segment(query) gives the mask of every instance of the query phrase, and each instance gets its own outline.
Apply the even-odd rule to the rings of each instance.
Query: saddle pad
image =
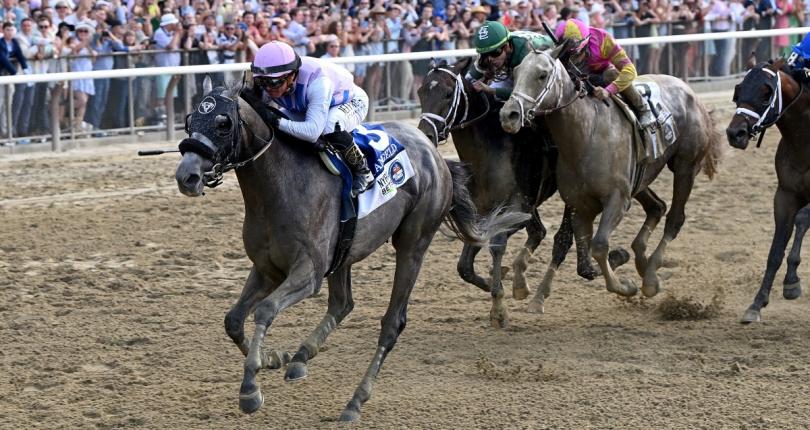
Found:
[[[645,130],[643,136],[644,145],[639,149],[639,161],[646,158],[655,159],[662,155],[677,139],[672,114],[662,100],[660,86],[655,82],[643,76],[635,79],[633,84],[641,95],[651,108],[657,123],[652,127]],[[637,115],[619,95],[614,95],[613,99],[619,106],[631,122],[637,125]],[[636,128],[636,136],[641,135]]]
[[[392,136],[387,133],[381,125],[375,124],[364,124],[357,127],[352,133],[355,141],[365,155],[370,168],[375,178],[374,185],[358,196],[358,218],[363,218],[396,195],[397,189],[409,180],[415,173],[405,148]]]

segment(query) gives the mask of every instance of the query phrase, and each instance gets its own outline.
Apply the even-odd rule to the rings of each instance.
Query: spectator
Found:
[[[160,27],[154,32],[153,41],[156,49],[164,51],[155,55],[155,62],[157,67],[175,67],[180,65],[181,61],[181,56],[179,52],[174,52],[180,47],[179,43],[182,36],[182,29],[178,29],[179,22],[173,13],[168,13],[161,16],[160,23]],[[165,108],[165,102],[167,97],[176,97],[176,91],[171,94],[167,94],[167,89],[172,75],[158,75],[156,80],[157,92],[156,90],[157,102],[156,113],[159,119],[165,119],[167,115]]]
[[[41,16],[37,21],[37,32],[34,38],[34,43],[36,50],[34,56],[33,73],[47,73],[56,71],[56,59],[61,49],[61,40],[57,38],[48,16]],[[44,82],[35,84],[34,91],[33,112],[37,112],[31,118],[30,130],[31,134],[46,134],[50,132],[50,109],[48,109],[48,89],[56,88],[57,84]]]
[[[6,21],[3,25],[3,37],[0,41],[0,65],[1,67],[0,74],[5,75],[17,75],[20,71],[25,72],[29,68],[20,46],[19,42],[14,38],[16,31],[13,23]],[[0,89],[0,130],[4,136],[8,136],[11,128],[13,124],[7,124],[8,113],[6,109],[8,97],[12,97],[8,85],[3,85]],[[11,59],[16,59],[17,65],[12,64]]]
[[[289,23],[287,28],[281,33],[291,41],[296,53],[301,56],[306,56],[309,49],[310,40],[307,36],[307,31],[305,25],[304,26],[305,20],[303,9],[295,8],[291,10],[290,15],[293,19]]]
[[[655,32],[656,26],[659,21],[658,17],[650,7],[650,0],[643,0],[639,3],[639,7],[633,17],[635,28],[635,37],[647,37],[656,36]],[[660,48],[656,45],[652,44],[643,44],[638,47],[639,55],[634,62],[638,67],[638,74],[647,74],[651,68],[649,62],[650,58],[654,55],[650,52]]]
[[[232,64],[236,63],[236,59],[237,51],[241,51],[244,47],[244,45],[236,34],[236,25],[233,23],[226,23],[224,27],[224,32],[220,33],[217,40],[217,45],[221,51],[222,64]],[[237,72],[231,72],[226,74],[230,79],[228,80],[233,81],[238,79]]]
[[[98,29],[93,45],[94,50],[97,52],[98,56],[93,66],[93,70],[112,70],[114,65],[113,53],[125,51],[122,41],[118,38],[108,29],[104,21],[100,21],[105,14],[99,14]],[[95,130],[94,137],[101,137],[106,136],[106,132],[100,131],[103,116],[108,104],[107,102],[110,91],[110,78],[94,79],[94,88],[95,94],[90,98],[85,116],[85,121]],[[111,22],[110,27],[121,27],[123,24],[116,20]]]
[[[75,25],[75,22],[72,23],[68,21],[68,16],[70,16],[70,10],[65,2],[60,0],[56,3],[55,8],[56,15],[53,19],[53,23],[52,24],[58,27],[62,22],[67,22],[68,24]]]
[[[106,110],[104,123],[110,128],[123,128],[129,125],[129,116],[128,112],[129,98],[128,90],[129,84],[129,79],[125,78],[111,78],[110,82],[109,99],[113,101]],[[141,50],[143,45],[138,44],[134,33],[130,31],[125,31],[124,27],[121,23],[116,21],[110,28],[110,39],[113,43],[113,50],[116,52],[125,52],[131,55]],[[113,57],[113,69],[127,69],[134,66],[134,59],[129,56],[121,55],[117,55]]]
[[[93,67],[93,60],[96,54],[92,46],[92,34],[96,28],[88,21],[82,21],[77,24],[75,32],[77,37],[72,39],[69,45],[70,49],[70,53],[73,57],[70,62],[70,71],[91,71]],[[95,94],[94,83],[92,79],[78,79],[72,81],[72,85],[74,105],[73,122],[72,126],[74,131],[88,131],[88,127],[83,121],[86,108],[89,97]]]
[[[7,22],[11,21],[17,29],[21,29],[22,20],[28,16],[24,9],[20,8],[17,4],[17,0],[3,0],[3,5],[0,9],[0,18],[3,22]]]
[[[12,106],[12,121],[14,126],[15,136],[27,136],[33,104],[34,92],[34,88],[33,84],[27,84],[23,83],[15,85]],[[16,39],[23,55],[30,65],[34,57],[37,52],[37,48],[34,42],[33,20],[27,17],[21,21],[21,29],[17,35]],[[19,143],[28,143],[27,139]],[[25,73],[31,73],[30,69]]]
[[[704,19],[710,23],[711,32],[727,32],[732,30],[732,19],[731,10],[727,0],[711,0],[706,8],[703,9]],[[733,59],[735,39],[731,38],[714,40],[715,54],[711,60],[710,71],[710,75],[719,76],[729,76],[731,60]]]

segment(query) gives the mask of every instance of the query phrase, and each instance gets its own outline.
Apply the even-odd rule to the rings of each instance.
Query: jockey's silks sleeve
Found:
[[[325,128],[329,109],[334,89],[333,84],[326,76],[321,76],[316,79],[307,86],[305,98],[307,105],[305,117],[303,121],[298,121],[285,119],[281,119],[279,123],[279,129],[284,132],[303,140],[310,142],[315,142],[320,136]]]
[[[612,36],[607,35],[602,41],[600,48],[600,52],[603,58],[608,60],[619,71],[619,75],[616,80],[605,88],[610,94],[615,94],[622,91],[631,85],[633,81],[637,76],[637,72],[632,62],[622,47],[616,43]]]

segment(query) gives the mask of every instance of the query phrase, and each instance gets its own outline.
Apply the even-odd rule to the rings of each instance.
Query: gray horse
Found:
[[[207,81],[203,100],[187,123],[188,138],[179,145],[184,154],[175,174],[181,193],[190,196],[202,196],[204,184],[218,184],[224,171],[234,167],[243,194],[245,213],[242,235],[246,252],[253,265],[240,298],[224,319],[226,332],[246,357],[239,404],[244,413],[252,413],[259,409],[265,400],[254,378],[261,368],[280,368],[286,360],[282,354],[266,354],[263,350],[266,332],[276,316],[285,309],[320,290],[321,284],[335,255],[339,226],[341,180],[327,171],[306,144],[267,127],[249,104],[239,97],[238,88],[212,90]],[[394,122],[384,124],[387,132],[405,146],[416,174],[401,186],[393,198],[357,223],[355,240],[347,258],[328,278],[329,291],[327,312],[318,326],[301,345],[286,368],[285,381],[296,381],[307,376],[307,362],[318,354],[328,335],[353,309],[350,272],[352,264],[365,258],[390,239],[396,251],[396,268],[390,302],[383,318],[377,349],[366,373],[339,419],[347,421],[359,419],[361,406],[370,398],[372,386],[384,360],[405,328],[407,304],[428,247],[443,220],[465,241],[480,244],[526,220],[525,214],[501,211],[499,215],[479,219],[464,183],[467,176],[459,163],[443,160],[431,143],[415,127]],[[244,322],[250,312],[254,313],[255,331],[251,342],[244,336]]]
[[[514,135],[506,133],[501,129],[496,102],[475,91],[471,83],[463,77],[472,63],[470,56],[451,65],[444,61],[432,65],[418,91],[422,113],[419,128],[436,144],[452,135],[453,143],[460,158],[472,172],[472,178],[468,186],[477,208],[480,212],[489,212],[506,201],[533,216],[526,226],[528,238],[513,261],[513,297],[521,301],[529,295],[525,274],[531,256],[547,234],[536,207],[556,193],[557,189],[555,172],[557,152],[541,122]],[[465,244],[458,263],[459,274],[466,281],[490,293],[493,299],[490,319],[493,326],[502,328],[507,322],[507,309],[502,302],[501,263],[510,233],[495,237],[490,247],[492,262],[492,280],[484,279],[474,271],[474,258],[482,247]],[[544,313],[543,300],[550,295],[551,283],[573,242],[573,231],[571,227],[571,207],[566,207],[560,226],[555,234],[551,260],[535,297],[528,307],[529,312]],[[593,266],[589,255],[578,253],[577,272],[590,281],[600,274]],[[629,260],[629,254],[623,250],[611,251],[611,264],[615,267]]]
[[[643,278],[642,291],[647,298],[657,294],[661,285],[656,272],[661,265],[667,244],[676,237],[685,220],[685,205],[701,167],[710,178],[714,175],[722,149],[721,140],[706,109],[687,85],[678,79],[662,75],[647,75],[660,86],[664,102],[672,113],[678,139],[659,157],[647,163],[640,176],[637,153],[632,144],[635,125],[630,123],[615,103],[604,103],[584,95],[578,88],[585,88],[572,80],[559,56],[564,52],[570,52],[570,43],[564,43],[553,50],[529,53],[514,71],[515,89],[512,97],[501,110],[501,122],[506,131],[517,132],[526,120],[536,115],[544,115],[552,135],[559,148],[557,171],[558,186],[562,199],[574,208],[574,229],[577,246],[591,249],[602,270],[608,290],[624,296],[636,295],[638,289],[632,282],[618,279],[608,264],[609,237],[629,207],[633,198],[640,202],[646,213],[645,222],[632,244],[637,272]],[[647,241],[666,210],[666,205],[649,187],[666,164],[674,174],[673,198],[662,239],[649,260],[646,255]],[[593,236],[593,221],[602,212],[597,233]]]

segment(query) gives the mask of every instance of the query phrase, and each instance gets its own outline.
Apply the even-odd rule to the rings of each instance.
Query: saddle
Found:
[[[674,120],[671,113],[662,100],[660,88],[656,82],[642,78],[637,78],[633,84],[641,95],[645,102],[649,105],[656,120],[654,125],[646,129],[640,127],[636,113],[619,95],[612,95],[612,99],[620,108],[630,122],[635,125],[634,130],[634,146],[636,150],[638,162],[651,161],[663,155],[667,149],[677,140],[674,124]]]

